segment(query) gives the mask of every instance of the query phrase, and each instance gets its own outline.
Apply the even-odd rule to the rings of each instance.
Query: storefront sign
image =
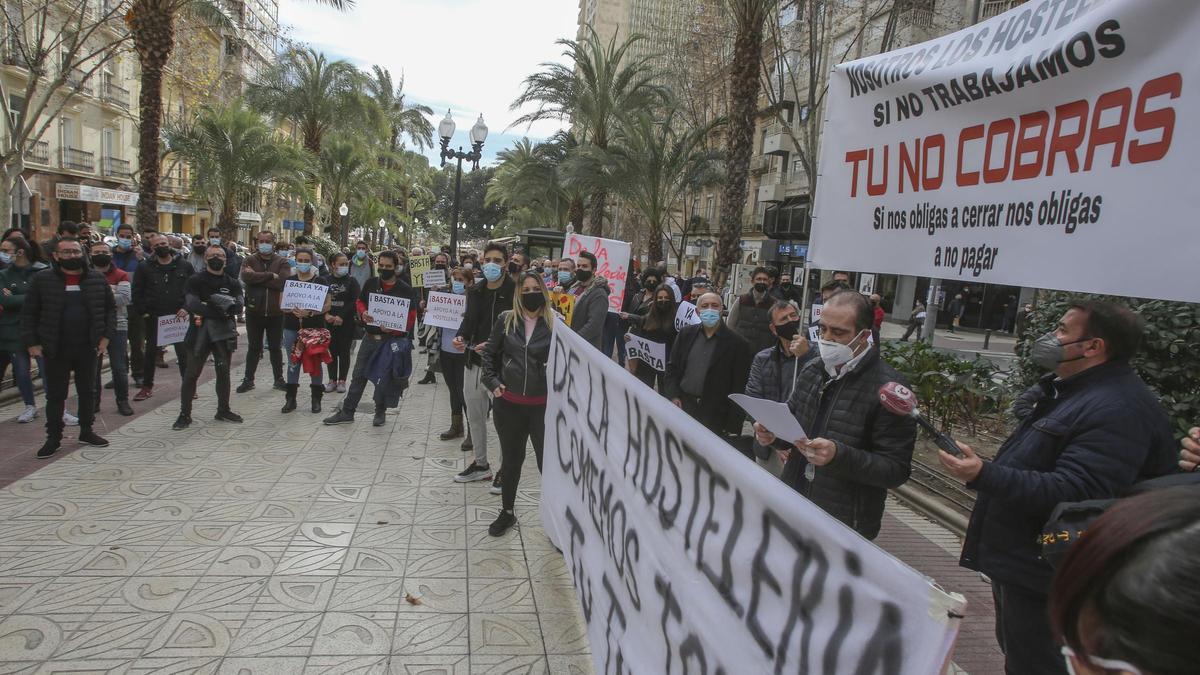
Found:
[[[138,193],[86,185],[57,183],[55,189],[55,194],[58,199],[101,203],[128,206],[136,206],[139,198]]]
[[[163,200],[158,200],[156,208],[158,213],[168,213],[184,215],[194,215],[197,211],[197,207],[193,204],[183,204],[171,201]]]

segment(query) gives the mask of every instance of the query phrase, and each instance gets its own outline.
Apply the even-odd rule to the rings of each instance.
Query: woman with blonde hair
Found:
[[[503,509],[488,529],[491,536],[500,536],[515,523],[514,504],[528,442],[532,441],[539,472],[542,468],[545,412],[547,395],[546,366],[549,357],[552,333],[556,321],[547,290],[538,271],[528,271],[521,274],[518,292],[514,294],[512,309],[501,314],[494,324],[482,357],[483,363],[482,380],[494,396],[493,417],[502,452],[501,491]]]

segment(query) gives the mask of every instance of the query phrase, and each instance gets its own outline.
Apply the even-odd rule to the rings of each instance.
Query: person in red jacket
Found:
[[[869,298],[873,314],[872,337],[876,346],[880,346],[881,334],[881,329],[885,316],[885,312],[881,305],[881,296],[878,294],[871,294]]]

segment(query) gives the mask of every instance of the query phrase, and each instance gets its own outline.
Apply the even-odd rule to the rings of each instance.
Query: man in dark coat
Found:
[[[179,255],[173,252],[163,234],[155,233],[149,236],[153,256],[142,261],[133,279],[132,288],[134,315],[143,317],[145,340],[142,389],[134,396],[134,401],[142,401],[152,397],[158,354],[158,318],[172,314],[184,319],[187,315],[184,305],[184,291],[188,280],[194,273],[192,266]],[[186,367],[186,352],[181,342],[173,345],[181,378]]]
[[[842,290],[826,300],[821,317],[819,346],[820,358],[815,358],[803,367],[788,405],[809,438],[779,443],[763,426],[755,424],[756,440],[764,445],[773,444],[784,449],[787,457],[782,479],[818,506],[868,539],[876,537],[880,529],[887,491],[904,483],[909,477],[917,427],[910,418],[892,415],[883,410],[877,390],[889,381],[903,382],[899,374],[880,358],[878,349],[868,341],[873,317],[869,303],[860,293]]]
[[[741,433],[744,416],[741,408],[728,399],[729,394],[744,393],[752,357],[748,342],[725,325],[721,317],[722,301],[719,295],[709,292],[698,299],[697,311],[702,323],[684,327],[679,333],[673,346],[664,382],[665,395],[676,405],[715,434],[727,440]]]
[[[1172,472],[1175,468],[1175,443],[1165,409],[1128,363],[1138,349],[1144,330],[1141,320],[1127,308],[1107,302],[1083,301],[1073,304],[1051,332],[1036,340],[1029,358],[1051,372],[1036,384],[1042,396],[1023,397],[1032,407],[992,460],[985,462],[961,442],[962,458],[938,454],[949,472],[978,493],[959,564],[991,578],[996,611],[996,632],[1009,674],[1063,674],[1067,672],[1047,620],[1047,599],[1053,570],[1041,556],[1037,537],[1058,503],[1113,498],[1135,483]]]
[[[776,299],[770,295],[770,271],[765,267],[757,267],[751,275],[752,289],[735,299],[729,313],[728,324],[730,328],[747,340],[754,354],[773,345],[776,339],[769,329],[771,322],[769,312]]]
[[[778,300],[771,310],[771,331],[777,340],[776,344],[761,351],[754,357],[745,391],[746,395],[756,398],[780,402],[788,402],[794,390],[802,367],[815,356],[815,349],[810,348],[808,341],[801,331],[798,307],[787,300]],[[779,466],[771,468],[773,460],[770,448],[755,442],[754,447],[756,458],[761,464],[778,473]]]
[[[22,341],[32,358],[44,357],[45,375],[47,440],[37,453],[37,458],[48,458],[60,449],[64,426],[63,414],[70,378],[74,376],[79,406],[79,442],[97,447],[104,447],[110,444],[94,432],[94,381],[98,356],[105,352],[116,328],[116,307],[112,291],[104,275],[86,267],[82,245],[78,240],[63,238],[56,243],[53,251],[54,267],[37,273],[31,279],[22,311],[20,330]]]

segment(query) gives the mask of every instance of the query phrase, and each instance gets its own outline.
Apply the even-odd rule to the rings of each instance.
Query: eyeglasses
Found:
[[[1083,662],[1109,673],[1119,673],[1123,675],[1143,675],[1137,667],[1124,661],[1107,659],[1090,656]],[[1069,675],[1080,675],[1075,668],[1075,662],[1082,660],[1069,646],[1063,645],[1060,650],[1065,662],[1067,670]]]

